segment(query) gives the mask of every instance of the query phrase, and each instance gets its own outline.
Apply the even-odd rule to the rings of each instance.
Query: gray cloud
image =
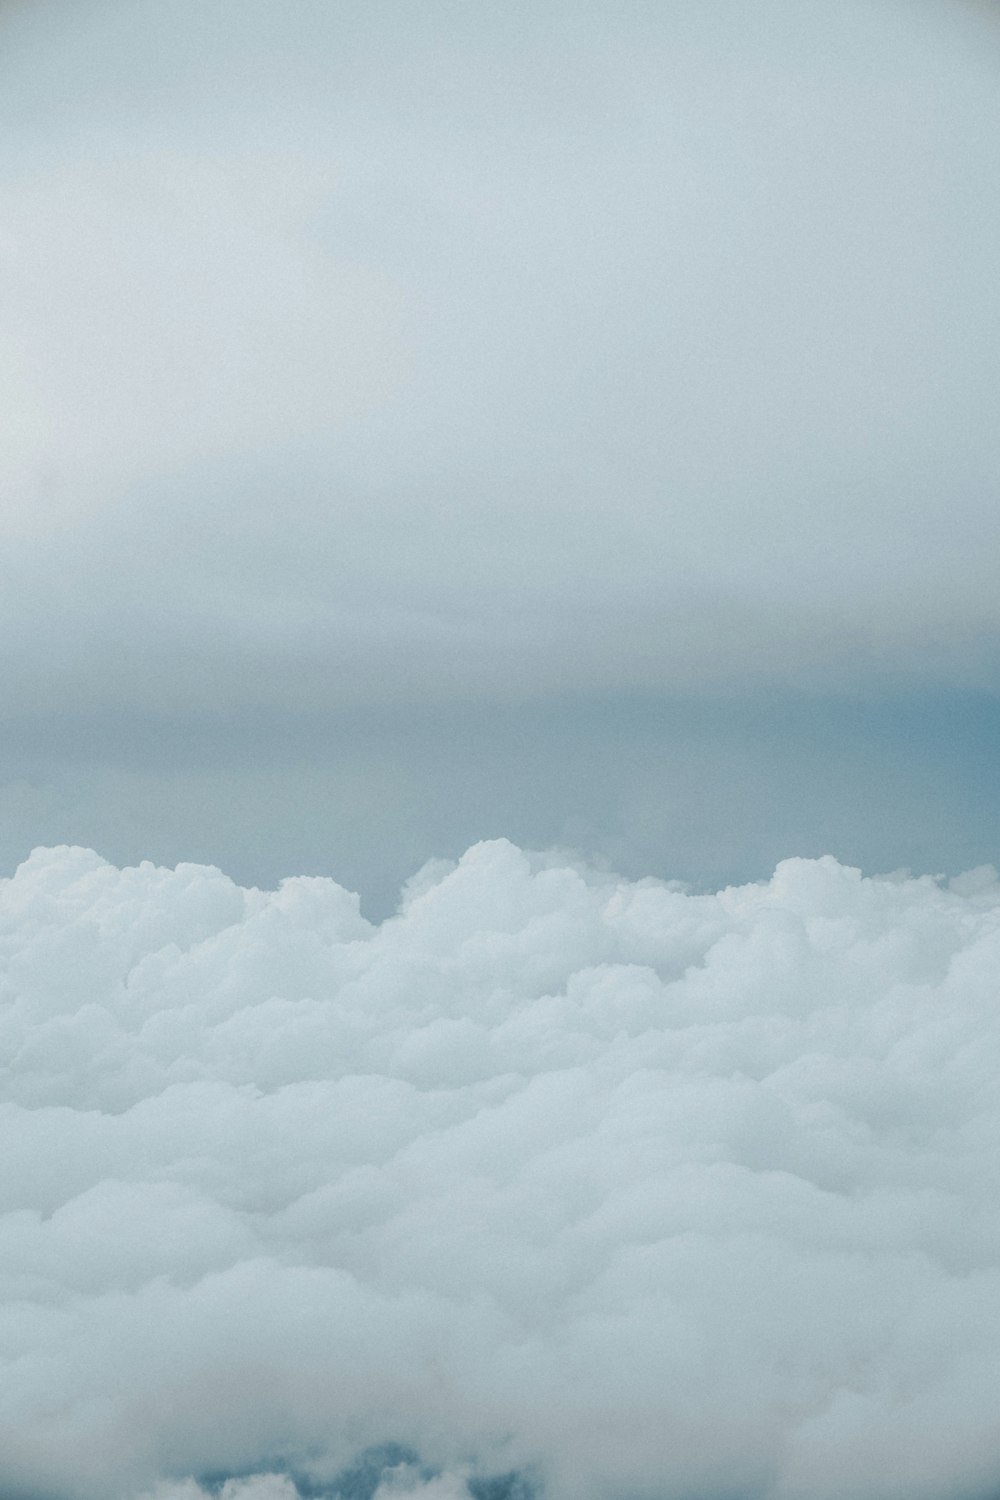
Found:
[[[2,382],[8,468],[3,670],[31,711],[67,701],[158,702],[167,713],[221,701],[295,712],[325,696],[346,703],[638,690],[731,691],[750,682],[842,690],[891,682],[996,686],[996,431],[997,67],[973,20],[950,8],[843,5],[822,10],[772,1],[763,6],[506,7],[499,17],[480,8],[299,5],[294,19],[268,5],[43,5],[24,12],[2,63],[10,133],[2,166],[7,234]]]
[[[290,873],[332,874],[361,893],[367,915],[390,914],[402,882],[431,855],[456,857],[477,838],[502,836],[571,848],[633,876],[659,874],[713,886],[755,878],[793,850],[808,856],[829,853],[872,872],[900,868],[951,873],[994,859],[1000,834],[995,782],[1000,710],[994,701],[954,694],[910,701],[827,700],[757,694],[743,701],[661,700],[625,695],[524,705],[463,704],[346,711],[333,702],[310,716],[117,714],[72,712],[6,722],[0,757],[0,866],[12,870],[37,843],[88,843],[116,862],[193,860],[222,864],[243,883],[270,884]]]
[[[87,3],[18,6],[4,12],[0,400],[0,667],[4,684],[0,856],[7,871],[36,843],[86,842],[119,859],[200,857],[266,883],[295,868],[337,872],[386,910],[400,879],[427,857],[503,832],[531,845],[576,844],[625,867],[717,881],[761,873],[786,852],[834,852],[867,868],[955,869],[995,855],[996,799],[981,773],[997,663],[996,205],[997,51],[994,33],[971,8],[880,4],[458,5]],[[952,760],[939,752],[950,713]]]

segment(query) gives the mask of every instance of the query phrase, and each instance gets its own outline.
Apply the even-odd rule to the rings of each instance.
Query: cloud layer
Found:
[[[10,12],[0,67],[7,131],[0,160],[5,216],[0,405],[4,441],[0,530],[11,543],[0,591],[0,663],[18,714],[67,717],[98,702],[111,710],[308,712],[316,705],[642,691],[949,681],[997,689],[998,441],[991,392],[997,387],[998,103],[996,37],[972,8],[845,1],[837,6],[550,3],[481,7],[246,0],[48,3]]]
[[[38,850],[0,890],[4,978],[0,1262],[0,1493],[26,1500],[196,1500],[423,1494],[427,1500],[520,1500],[539,1487],[556,1500],[657,1500],[665,1494],[807,1500],[895,1500],[985,1494],[1000,1480],[994,1397],[1000,1372],[999,885],[991,870],[942,886],[930,879],[865,879],[831,859],[783,862],[769,882],[700,896],[658,881],[631,882],[494,841],[419,874],[394,918],[370,927],[352,896],[328,879],[290,879],[276,892],[241,889],[212,867],[116,869],[85,849]]]

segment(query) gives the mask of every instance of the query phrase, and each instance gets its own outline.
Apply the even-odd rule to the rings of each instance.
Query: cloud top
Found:
[[[291,1500],[295,1496],[519,1500],[540,1489],[555,1499],[650,1500],[665,1494],[854,1500],[981,1494],[1000,1477],[994,1398],[1000,1367],[1000,1216],[997,1212],[1000,888],[992,870],[944,886],[930,878],[866,878],[831,859],[785,861],[768,882],[701,896],[656,880],[631,882],[496,841],[420,872],[393,918],[371,927],[350,894],[328,879],[288,879],[276,892],[242,888],[207,866],[116,868],[81,848],[37,850],[0,889],[3,989],[0,1190],[0,1492],[30,1499]]]

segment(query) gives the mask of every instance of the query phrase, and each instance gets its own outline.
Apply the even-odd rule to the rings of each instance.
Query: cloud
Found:
[[[241,888],[209,866],[115,868],[83,848],[38,849],[0,889],[4,1000],[0,1185],[0,1492],[67,1500],[291,1500],[292,1496],[501,1500],[655,1500],[664,1493],[869,1500],[984,1494],[1000,1477],[994,1398],[1000,1366],[1000,1224],[996,1204],[1000,884],[987,868],[946,885],[929,878],[866,878],[830,859],[785,861],[768,882],[700,896],[659,880],[628,881],[500,841],[474,847],[456,864],[432,864],[409,884],[397,915],[372,927],[351,894],[326,878],[291,878],[275,892]]]
[[[1,362],[8,485],[2,520],[5,534],[84,519],[144,476],[249,448],[266,430],[272,444],[321,429],[333,433],[383,393],[400,362],[392,283],[376,272],[318,253],[300,226],[330,190],[329,173],[279,149],[240,162],[239,147],[224,158],[182,139],[146,141],[130,150],[100,140],[16,163],[7,180],[13,230],[7,253],[7,307],[16,329]]]
[[[996,388],[997,72],[978,23],[956,8],[848,4],[820,9],[773,0],[756,7],[510,5],[499,14],[442,3],[426,7],[171,3],[87,4],[13,11],[0,76],[10,122],[0,165],[5,205],[0,410],[5,436],[0,662],[15,708],[54,715],[67,700],[190,712],[209,704],[300,712],[315,704],[644,691],[955,680],[996,687],[997,428],[987,392]]]

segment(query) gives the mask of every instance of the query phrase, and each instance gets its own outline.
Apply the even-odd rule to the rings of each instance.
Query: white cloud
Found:
[[[1000,1476],[994,1397],[1000,1366],[1000,1217],[997,1213],[1000,887],[989,869],[946,887],[930,879],[865,879],[832,860],[784,862],[768,883],[698,896],[656,881],[628,882],[494,842],[413,882],[398,916],[372,928],[350,895],[327,879],[290,879],[276,893],[241,889],[209,867],[116,869],[83,849],[38,850],[0,890],[3,979],[0,1225],[0,1489],[84,1500],[199,1500],[227,1475],[224,1500],[279,1500],[310,1476],[314,1494],[502,1497],[484,1475],[535,1474],[555,1500],[735,1493],[801,1500],[926,1500],[987,1490]]]

